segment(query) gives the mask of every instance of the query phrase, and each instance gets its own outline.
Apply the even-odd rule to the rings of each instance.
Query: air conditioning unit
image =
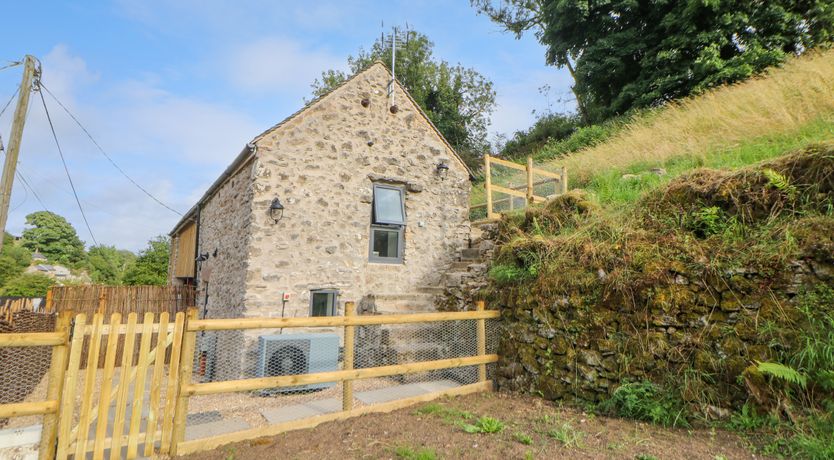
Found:
[[[314,333],[310,334],[290,334],[259,336],[259,359],[257,371],[259,377],[280,376],[306,374],[338,370],[339,348],[339,336],[335,334]],[[293,392],[328,388],[334,386],[335,382],[327,382],[272,390],[272,392]]]

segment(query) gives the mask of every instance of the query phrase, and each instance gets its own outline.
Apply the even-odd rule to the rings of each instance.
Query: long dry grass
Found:
[[[791,132],[816,119],[834,113],[834,49],[820,52],[811,52],[799,58],[792,58],[781,67],[773,69],[762,76],[734,85],[722,87],[669,105],[645,116],[638,118],[612,139],[602,144],[547,163],[544,168],[566,165],[574,180],[583,183],[603,170],[622,169],[636,163],[660,163],[679,156],[701,156],[719,150],[731,148],[753,138]]]

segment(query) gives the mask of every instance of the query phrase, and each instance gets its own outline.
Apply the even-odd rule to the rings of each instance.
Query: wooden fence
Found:
[[[42,459],[86,458],[90,453],[93,459],[104,458],[106,450],[120,453],[126,447],[126,458],[157,453],[179,455],[215,448],[223,444],[271,435],[373,412],[386,412],[446,395],[458,395],[491,390],[492,382],[487,379],[486,364],[498,362],[498,355],[486,353],[486,320],[498,318],[500,312],[484,310],[484,303],[479,301],[477,311],[393,315],[355,316],[354,302],[347,302],[345,317],[197,319],[196,309],[178,313],[172,323],[167,312],[161,313],[156,322],[153,314],[147,313],[140,325],[134,312],[129,314],[126,324],[122,324],[120,313],[113,314],[106,324],[104,314],[94,314],[88,324],[85,314],[76,316],[72,325],[69,311],[62,312],[58,318],[55,332],[26,334],[0,334],[0,347],[53,346],[46,397],[43,401],[0,405],[0,417],[43,414],[43,428],[39,454]],[[229,331],[251,329],[307,328],[312,327],[342,327],[344,332],[344,353],[341,370],[201,383],[191,382],[197,334],[201,331]],[[190,396],[292,387],[323,382],[342,382],[342,407],[341,411],[194,440],[184,440]],[[354,369],[354,339],[356,326],[425,323],[475,320],[477,354],[470,356]],[[355,380],[411,374],[477,365],[478,382],[368,406],[354,407],[353,384]],[[102,351],[106,354],[105,365],[100,375],[96,365],[81,369],[82,354],[96,355]],[[120,338],[125,340],[128,349],[139,348],[140,361],[116,358]],[[169,347],[172,353],[170,366],[165,366],[163,356]],[[139,391],[148,383],[149,391]]]
[[[470,211],[481,208],[486,208],[485,217],[489,220],[499,218],[500,214],[495,212],[496,205],[503,202],[507,202],[509,210],[514,210],[515,198],[522,198],[525,207],[532,203],[546,201],[546,197],[534,194],[536,187],[550,183],[554,186],[554,195],[567,193],[568,181],[567,169],[562,166],[559,173],[555,173],[542,169],[533,167],[533,157],[529,156],[525,165],[500,159],[486,154],[484,158],[485,193],[486,203],[471,206]],[[526,184],[519,187],[505,187],[493,184],[492,169],[493,164],[525,172]],[[508,195],[507,198],[495,200],[493,196],[494,192]],[[534,181],[535,176],[541,176],[545,179]]]

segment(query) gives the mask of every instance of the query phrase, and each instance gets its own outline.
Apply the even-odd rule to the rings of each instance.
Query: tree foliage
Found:
[[[470,0],[475,8],[518,36],[531,29],[546,48],[547,64],[568,67],[575,79],[574,91],[586,121],[598,121],[634,108],[653,106],[718,85],[743,80],[783,61],[788,55],[801,53],[811,47],[831,40],[834,35],[834,6],[830,0],[801,0],[744,1],[692,0],[683,1],[615,0],[592,2],[585,0],[513,0],[502,2],[497,6],[490,0]]]
[[[396,77],[427,115],[446,139],[470,166],[475,166],[479,159],[488,148],[487,135],[489,117],[495,106],[495,92],[490,81],[474,69],[448,63],[433,56],[433,44],[426,35],[415,31],[406,31],[403,44],[397,44],[396,59]],[[312,85],[314,96],[321,96],[378,60],[390,66],[392,54],[391,40],[388,38],[375,42],[369,51],[360,48],[357,55],[348,57],[349,73],[328,69]]]
[[[90,247],[87,258],[90,271],[90,275],[94,283],[110,285],[118,285],[122,284],[124,275],[126,271],[136,260],[136,255],[129,251],[125,250],[120,250],[113,246],[100,245]]]
[[[46,256],[49,261],[71,266],[77,266],[85,260],[84,244],[79,238],[73,226],[63,217],[48,211],[39,211],[26,216],[26,224],[30,226],[24,230],[22,243],[23,247],[33,252],[37,251]]]
[[[0,289],[0,293],[4,296],[37,297],[42,297],[46,296],[48,289],[55,284],[55,280],[46,275],[35,273],[24,273],[10,280]]]
[[[170,244],[168,237],[164,236],[158,236],[148,242],[148,246],[140,252],[137,258],[127,269],[124,274],[123,279],[124,284],[131,285],[163,285],[167,284],[167,276],[169,260]]]
[[[501,155],[511,159],[519,159],[532,154],[552,141],[560,141],[566,139],[572,135],[581,124],[576,116],[553,113],[549,113],[539,117],[531,127],[526,130],[516,131],[513,136],[502,146]]]

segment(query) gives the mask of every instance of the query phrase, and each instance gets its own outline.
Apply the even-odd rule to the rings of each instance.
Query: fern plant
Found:
[[[796,187],[792,185],[787,177],[772,169],[766,167],[762,172],[765,177],[768,181],[768,185],[786,194],[791,198],[795,197],[797,192]]]
[[[789,366],[778,363],[756,361],[757,370],[764,375],[769,375],[786,382],[798,385],[804,389],[807,385],[807,377],[793,368]]]

